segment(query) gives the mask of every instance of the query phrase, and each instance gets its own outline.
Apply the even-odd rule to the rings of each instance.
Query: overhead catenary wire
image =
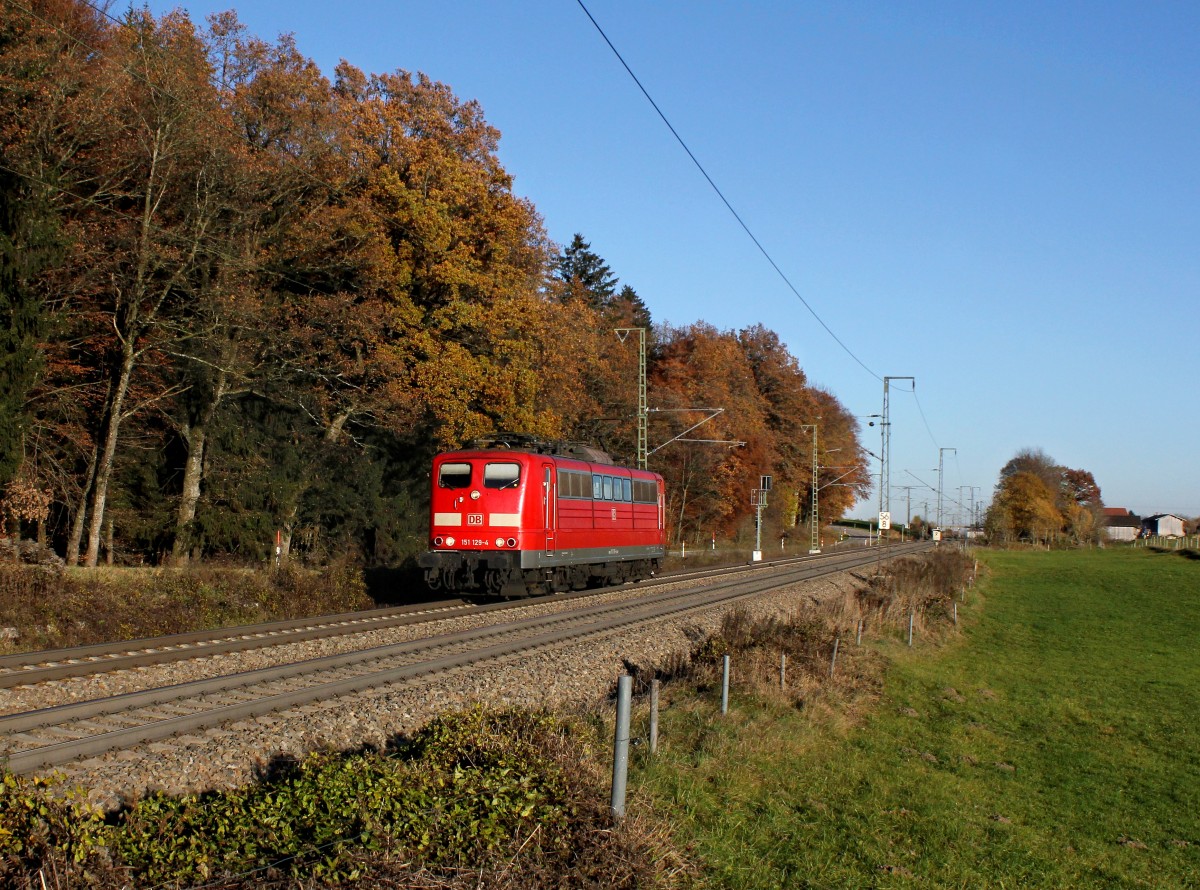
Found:
[[[913,395],[920,415],[926,430],[935,448],[940,447],[927,419],[919,398],[916,393],[915,385],[911,391]]]
[[[634,72],[582,0],[576,0],[579,6],[676,140],[737,222],[787,287],[835,342],[864,370],[875,379],[882,381],[882,377],[865,364],[829,326],[799,291],[723,193]]]
[[[944,503],[957,506],[966,510],[967,505],[960,500],[948,494],[943,490],[942,498]],[[935,492],[939,489],[937,486],[927,482],[919,476],[909,470],[904,470],[911,476],[921,482],[923,486]]]
[[[683,150],[730,213],[786,286],[837,344],[861,367],[874,378],[883,381],[882,377],[865,364],[829,326],[795,286],[721,190],[682,137],[582,0],[576,1],[601,37]],[[908,391],[913,394],[922,422],[935,448],[940,447],[923,409],[914,384]]]

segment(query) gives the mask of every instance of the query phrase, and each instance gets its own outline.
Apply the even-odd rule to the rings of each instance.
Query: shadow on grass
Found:
[[[1150,551],[1155,553],[1171,555],[1191,560],[1200,560],[1200,551],[1193,549],[1184,549],[1182,550],[1164,547],[1149,547]]]

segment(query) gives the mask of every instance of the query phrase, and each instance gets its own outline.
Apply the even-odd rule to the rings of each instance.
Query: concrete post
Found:
[[[655,754],[657,749],[660,682],[658,679],[652,679],[650,689],[650,713],[649,736],[649,750],[651,755]]]
[[[721,715],[727,714],[728,708],[729,687],[730,659],[730,655],[723,655],[722,683],[721,702]]]
[[[619,678],[618,686],[616,720],[614,734],[614,755],[612,780],[611,811],[614,818],[618,820],[624,817],[628,767],[632,678],[628,675],[623,675]]]

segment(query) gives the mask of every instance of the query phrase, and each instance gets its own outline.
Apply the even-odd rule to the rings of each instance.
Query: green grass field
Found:
[[[781,703],[734,696],[731,714],[722,720],[707,705],[681,697],[662,715],[662,747],[655,763],[642,759],[634,775],[635,805],[649,805],[676,824],[678,835],[704,861],[713,887],[1200,887],[1200,562],[1172,554],[1110,549],[1102,551],[985,553],[987,574],[962,607],[962,635],[910,650],[895,638],[872,641],[888,659],[883,693],[857,725],[847,728],[834,720],[814,720]]]

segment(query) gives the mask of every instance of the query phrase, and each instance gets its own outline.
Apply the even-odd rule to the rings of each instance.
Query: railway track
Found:
[[[456,598],[402,607],[377,609],[148,638],[0,656],[0,689],[43,683],[111,671],[125,670],[349,635],[429,622],[469,613],[476,614],[512,610],[553,601],[562,601],[610,592],[615,588],[603,588],[596,590],[479,604]],[[828,559],[838,554],[824,554],[771,561],[753,566],[742,565],[677,572],[639,583],[639,590],[664,584]]]
[[[470,610],[476,607],[459,599],[407,607],[354,612],[213,630],[199,631],[146,639],[97,644],[66,649],[14,654],[0,657],[0,688],[40,683],[109,671],[122,670],[281,645],[338,635],[345,635],[417,623]]]
[[[338,697],[588,637],[664,618],[709,609],[799,581],[875,563],[877,553],[857,551],[769,565],[749,572],[745,566],[720,572],[733,576],[701,588],[679,588],[677,584],[627,600],[590,603],[584,595],[566,595],[579,601],[578,607],[552,614],[531,615],[482,627],[280,665],[0,717],[0,754],[12,772],[25,773],[83,758]],[[921,545],[891,547],[890,557],[922,550]],[[431,620],[410,609],[393,619]],[[510,602],[474,608],[497,610],[514,607]],[[327,626],[340,627],[344,622],[325,620]],[[165,649],[174,658],[184,644],[178,649]],[[563,596],[538,600],[564,601]]]

